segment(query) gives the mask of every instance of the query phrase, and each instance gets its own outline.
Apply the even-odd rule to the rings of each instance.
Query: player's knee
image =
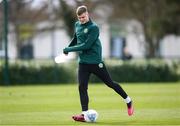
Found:
[[[112,82],[105,85],[109,86],[108,87],[113,89],[118,85],[116,83]]]
[[[113,82],[110,82],[108,83],[105,84],[110,88],[113,88]]]

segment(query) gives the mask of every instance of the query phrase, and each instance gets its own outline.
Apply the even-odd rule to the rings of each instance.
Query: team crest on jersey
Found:
[[[103,63],[100,63],[98,64],[99,68],[103,68]]]
[[[84,33],[87,33],[88,31],[88,29],[86,27],[84,30]]]

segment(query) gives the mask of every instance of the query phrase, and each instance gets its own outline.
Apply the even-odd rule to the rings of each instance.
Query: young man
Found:
[[[86,6],[79,6],[76,11],[77,16],[78,20],[80,20],[75,23],[75,34],[68,47],[64,48],[63,53],[67,55],[68,55],[69,52],[78,52],[79,54],[79,67],[78,71],[79,91],[80,99],[82,111],[82,113],[78,115],[74,115],[72,118],[76,121],[80,121],[84,122],[85,121],[84,117],[84,113],[88,110],[88,105],[89,99],[87,90],[88,88],[88,81],[91,73],[92,73],[99,77],[107,86],[111,88],[121,96],[127,104],[128,115],[131,116],[133,113],[134,109],[132,105],[132,101],[131,99],[122,88],[120,85],[115,82],[113,82],[109,74],[106,69],[106,67],[102,60],[102,50],[101,43],[99,39],[99,29],[98,27],[89,17],[88,11]]]

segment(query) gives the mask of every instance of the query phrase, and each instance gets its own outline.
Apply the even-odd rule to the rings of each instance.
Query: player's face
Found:
[[[89,21],[89,14],[86,12],[82,14],[78,16],[77,15],[79,22],[80,20],[81,24],[84,24]]]

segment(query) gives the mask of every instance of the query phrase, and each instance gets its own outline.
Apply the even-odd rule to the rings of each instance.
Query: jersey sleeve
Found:
[[[73,46],[77,44],[77,37],[75,32],[74,35],[71,41],[70,40],[70,44],[67,46],[69,47]]]

